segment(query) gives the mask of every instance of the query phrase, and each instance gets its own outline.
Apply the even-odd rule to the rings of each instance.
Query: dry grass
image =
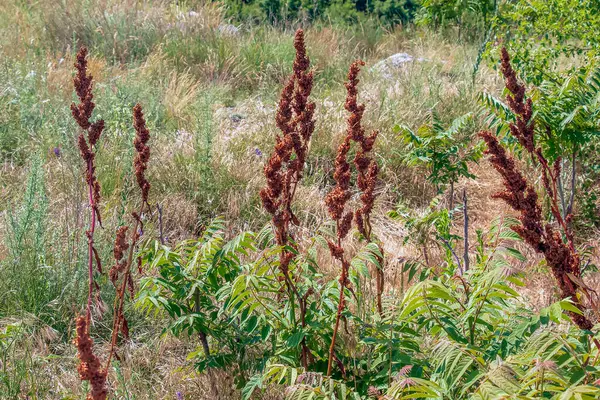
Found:
[[[116,363],[117,367],[109,373],[109,380],[112,384],[111,390],[118,398],[155,399],[176,399],[179,392],[186,399],[201,400],[226,399],[235,398],[237,391],[230,376],[222,372],[215,372],[213,376],[196,374],[187,360],[187,354],[196,349],[199,343],[191,337],[178,339],[171,336],[159,336],[157,332],[150,331],[121,346],[118,354],[120,361]],[[55,400],[83,396],[86,392],[80,381],[76,368],[77,359],[74,347],[69,343],[63,342],[55,330],[43,324],[33,316],[23,319],[4,319],[0,321],[0,332],[10,325],[20,330],[19,347],[14,349],[9,360],[21,360],[32,378],[22,381],[22,392],[31,394],[21,398]],[[100,343],[97,347],[99,356],[105,357],[108,352],[109,343]],[[218,383],[220,396],[216,397],[210,389],[210,379]],[[9,370],[15,365],[6,365]]]
[[[99,173],[117,177],[106,183],[104,209],[107,227],[98,240],[109,243],[113,230],[123,216],[122,206],[131,192],[131,183],[125,180],[129,157],[121,144],[130,142],[130,123],[118,114],[135,97],[152,105],[152,164],[149,171],[156,202],[163,206],[163,234],[169,243],[196,236],[204,222],[219,213],[230,221],[232,230],[259,228],[267,219],[258,202],[257,193],[264,184],[262,170],[277,132],[274,122],[276,99],[291,66],[290,34],[272,28],[242,29],[240,36],[224,37],[218,33],[218,26],[225,22],[221,6],[211,3],[191,9],[178,9],[167,2],[109,1],[95,2],[87,22],[80,19],[85,12],[80,1],[66,1],[69,7],[53,6],[54,2],[41,1],[35,9],[10,0],[0,3],[1,56],[37,70],[43,95],[33,101],[36,106],[46,99],[67,110],[72,98],[72,33],[97,45],[89,64],[99,89],[98,98],[108,98],[116,105],[99,105],[98,112],[110,119],[110,141],[99,150]],[[333,156],[345,130],[343,75],[349,62],[362,56],[367,63],[358,100],[367,104],[364,126],[381,131],[375,152],[382,169],[382,181],[374,213],[374,233],[383,241],[386,257],[385,278],[388,297],[396,296],[406,282],[400,269],[407,260],[421,259],[421,250],[403,242],[407,234],[401,226],[384,215],[399,202],[413,206],[417,210],[425,208],[436,191],[425,181],[426,172],[406,167],[401,160],[404,148],[392,126],[401,123],[417,128],[433,109],[448,120],[476,107],[476,93],[483,90],[498,94],[501,83],[494,72],[482,67],[474,86],[469,78],[477,49],[451,43],[429,32],[408,33],[398,29],[384,33],[375,45],[334,26],[307,27],[308,50],[316,71],[314,95],[317,119],[303,185],[298,189],[296,206],[303,226],[298,239],[308,238],[327,219],[323,198],[332,183]],[[109,380],[124,399],[124,385],[135,399],[174,399],[179,391],[188,399],[216,399],[209,380],[218,382],[220,399],[236,398],[229,375],[212,376],[195,374],[186,355],[198,346],[196,338],[162,336],[141,317],[132,341],[121,348],[120,378],[114,370]],[[81,243],[69,242],[77,235],[84,237],[81,170],[73,166],[73,127],[58,123],[26,125],[27,116],[0,115],[0,120],[18,120],[16,133],[34,138],[27,145],[27,156],[35,152],[45,155],[46,191],[50,200],[48,229],[53,232],[50,247],[71,254],[69,268],[78,268]],[[76,398],[84,393],[76,373],[75,350],[69,341],[73,326],[60,326],[61,332],[35,317],[6,317],[0,324],[0,329],[16,322],[26,329],[10,359],[24,360],[28,378],[22,383],[24,392],[39,384],[42,399]],[[471,230],[488,228],[493,220],[509,213],[506,205],[489,197],[501,187],[499,176],[485,163],[471,166],[477,180],[463,180],[456,186],[456,194],[468,189]],[[0,263],[9,257],[4,238],[6,210],[22,200],[23,185],[28,173],[28,157],[19,162],[4,158],[0,175]],[[554,284],[544,269],[530,273],[525,292],[536,309],[555,299]],[[396,52],[405,52],[427,61],[416,61],[394,71],[390,81],[368,68]],[[317,254],[322,274],[331,279],[340,273],[325,249]],[[28,89],[15,78],[1,75],[0,90],[11,87],[25,100]],[[211,125],[206,129],[202,106],[208,97],[211,102],[208,112]],[[363,245],[351,237],[345,243],[350,255]],[[432,265],[443,259],[443,250],[432,248]],[[179,40],[171,49],[164,36],[167,31]],[[595,274],[588,279],[591,286],[600,289],[600,275]],[[530,272],[540,261],[530,254],[526,267]],[[38,107],[31,114],[48,120],[55,111],[40,114]],[[60,159],[52,155],[54,145],[65,153]],[[209,183],[203,174],[206,167],[215,175]],[[593,252],[591,262],[600,265],[600,254]],[[102,354],[108,345],[97,337]],[[147,226],[148,233],[157,228],[155,221]],[[41,56],[35,58],[27,49],[38,50]],[[113,39],[132,33],[125,41]],[[281,392],[266,395],[277,400]],[[198,157],[207,152],[210,162]],[[211,143],[207,151],[205,133]],[[127,24],[138,26],[131,32]],[[64,268],[57,262],[52,268]]]
[[[172,71],[168,80],[168,84],[163,97],[163,103],[166,109],[168,117],[173,119],[177,122],[179,126],[189,126],[193,117],[189,112],[189,108],[195,101],[197,97],[200,84],[194,77],[187,73],[179,73],[176,71]]]

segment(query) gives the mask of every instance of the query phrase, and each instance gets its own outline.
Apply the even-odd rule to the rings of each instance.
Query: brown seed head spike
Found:
[[[88,239],[88,299],[86,309],[87,324],[91,318],[91,307],[94,296],[94,288],[98,286],[94,283],[93,271],[94,260],[98,270],[101,272],[100,259],[94,245],[94,234],[97,220],[101,226],[101,217],[99,212],[100,192],[100,184],[96,177],[95,157],[94,148],[104,128],[104,122],[99,120],[92,123],[90,119],[94,109],[92,89],[93,85],[92,76],[87,74],[87,51],[86,47],[81,47],[77,55],[75,64],[76,74],[73,80],[75,91],[81,103],[71,105],[72,115],[82,131],[78,136],[77,141],[81,156],[85,166],[85,176],[88,192],[88,202],[91,212],[89,229],[85,232]]]
[[[276,136],[275,147],[263,170],[266,180],[266,186],[260,190],[261,201],[265,210],[271,215],[277,244],[281,246],[295,245],[291,242],[290,224],[299,225],[299,221],[292,211],[292,205],[297,186],[301,179],[308,152],[309,145],[315,125],[314,120],[315,103],[309,101],[313,80],[313,72],[309,71],[310,62],[306,54],[303,30],[298,30],[295,35],[294,45],[296,50],[296,55],[293,67],[293,71],[281,93],[276,118],[276,124],[282,134]],[[300,321],[305,326],[306,296],[300,296],[294,282],[294,278],[289,276],[289,266],[296,255],[288,248],[282,248],[279,257],[279,269],[283,275],[278,278],[285,281],[286,289],[298,299],[300,308]],[[310,352],[304,339],[301,343],[302,349],[301,362],[307,369]]]
[[[365,131],[361,124],[365,106],[357,102],[358,91],[357,87],[359,82],[358,75],[364,62],[357,60],[350,67],[345,85],[347,92],[345,107],[348,114],[346,135],[338,148],[335,163],[334,179],[337,185],[325,196],[325,201],[330,217],[336,222],[337,230],[337,243],[328,240],[328,246],[332,257],[341,263],[339,302],[329,353],[327,376],[331,375],[333,359],[337,359],[335,355],[335,344],[341,318],[346,302],[344,292],[346,288],[352,291],[348,278],[349,274],[350,264],[345,255],[342,245],[342,241],[350,231],[353,219],[355,220],[359,231],[367,240],[371,242],[371,234],[370,215],[375,197],[374,191],[376,186],[378,169],[376,162],[369,157],[369,153],[372,149],[378,133],[374,131],[370,136],[365,136]],[[347,159],[352,142],[356,142],[359,147],[354,159],[354,164],[357,171],[357,185],[361,192],[361,197],[362,206],[354,212],[345,210],[347,203],[350,198],[350,182],[351,174],[350,165]],[[381,314],[381,293],[383,289],[383,274],[378,268],[378,309]],[[344,366],[339,362],[340,369],[344,370]],[[380,266],[383,260],[379,257]]]
[[[291,106],[294,93],[295,80],[294,79],[295,75],[292,75],[289,79],[281,94],[279,103],[278,110],[276,117],[276,122],[278,127],[284,134],[290,130],[290,124],[293,114],[292,108]]]
[[[83,133],[78,136],[78,144],[82,158],[86,164],[86,180],[88,185],[91,189],[91,206],[99,220],[101,222],[98,206],[100,201],[100,185],[95,176],[95,156],[93,149],[101,135],[104,129],[105,125],[103,120],[98,120],[94,122],[90,121],[95,106],[92,93],[93,83],[92,76],[87,73],[87,47],[81,47],[76,56],[76,61],[74,65],[77,71],[73,81],[75,90],[80,101],[80,104],[71,104],[71,109],[73,117],[78,124],[87,134],[87,142]]]
[[[150,149],[148,144],[150,136],[141,106],[137,103],[133,109],[133,124],[135,131],[134,145],[135,149],[134,165],[137,182],[141,192],[142,201],[138,211],[131,212],[134,223],[131,229],[124,227],[118,229],[113,250],[115,260],[115,264],[110,272],[110,279],[117,288],[117,293],[113,309],[113,323],[110,348],[106,363],[106,370],[110,367],[113,355],[117,358],[116,349],[119,332],[127,339],[129,335],[129,327],[124,312],[125,293],[128,289],[131,300],[134,296],[135,286],[132,274],[134,251],[144,229],[143,222],[141,218],[146,206],[150,207],[148,203],[148,195],[150,184],[145,176],[150,156]],[[129,240],[125,237],[129,230],[130,236]]]
[[[108,371],[102,368],[100,361],[93,351],[93,341],[90,336],[88,322],[85,316],[79,316],[76,321],[76,337],[74,341],[78,354],[79,361],[78,370],[81,380],[89,381],[91,389],[87,396],[87,400],[105,400],[107,397],[107,390],[105,385]]]
[[[296,79],[300,79],[308,70],[310,66],[310,61],[306,53],[306,50],[304,37],[304,33],[302,29],[298,29],[295,34],[294,43],[294,47],[296,51],[296,55],[293,67],[294,73]]]
[[[365,225],[369,225],[368,218],[372,208],[377,171],[377,164],[366,155],[372,148],[377,135],[376,131],[367,138],[361,123],[365,108],[364,104],[357,104],[357,87],[359,82],[358,75],[364,62],[357,60],[350,67],[345,85],[347,92],[345,107],[349,114],[347,121],[346,135],[338,148],[335,163],[334,179],[337,185],[325,196],[325,201],[330,217],[336,222],[337,232],[337,243],[328,240],[328,246],[332,257],[341,263],[341,271],[339,279],[340,287],[338,308],[329,351],[327,375],[331,376],[333,361],[335,357],[335,344],[342,314],[345,308],[345,288],[352,290],[348,279],[350,264],[345,255],[342,245],[342,241],[350,231],[353,219],[355,218],[359,231],[370,240],[370,227],[367,235]],[[357,143],[360,147],[353,161],[358,173],[357,184],[362,193],[361,198],[363,206],[354,213],[350,211],[345,211],[347,203],[351,196],[349,187],[351,176],[350,164],[347,160],[352,141]],[[340,362],[340,367],[343,371],[344,366]]]
[[[308,150],[308,145],[314,129],[314,103],[308,100],[312,89],[313,75],[309,70],[310,62],[306,54],[303,31],[299,29],[296,33],[294,43],[296,55],[293,67],[293,71],[281,93],[276,119],[277,125],[281,132],[277,137],[274,150],[264,168],[267,185],[259,192],[265,210],[273,216],[273,223],[277,231],[276,235],[279,245],[287,244],[289,233],[289,223],[297,221],[291,209],[294,194],[297,185],[302,176]],[[285,270],[287,262],[280,262]]]
[[[149,130],[146,127],[146,123],[142,109],[141,104],[136,104],[133,109],[133,117],[136,134],[134,141],[134,146],[136,150],[136,155],[134,161],[135,173],[137,181],[142,193],[142,199],[144,203],[148,203],[148,195],[150,187],[151,186],[145,176],[145,172],[147,168],[150,155],[150,149],[147,144],[150,138]]]
[[[90,121],[94,108],[92,89],[93,87],[92,76],[87,74],[87,51],[86,47],[81,47],[77,55],[75,66],[77,71],[73,81],[75,90],[80,102],[71,106],[72,115],[82,130],[77,139],[80,152],[86,168],[85,176],[88,190],[88,200],[91,212],[90,225],[86,233],[88,240],[88,297],[85,316],[78,317],[76,321],[76,337],[75,342],[78,352],[79,363],[78,368],[80,379],[90,381],[91,390],[87,396],[87,400],[103,400],[107,398],[107,390],[105,386],[107,374],[107,368],[102,368],[99,358],[93,354],[93,342],[89,334],[89,327],[91,319],[91,305],[94,298],[100,303],[99,286],[94,280],[93,271],[94,260],[101,274],[100,258],[94,246],[94,236],[96,221],[102,225],[99,211],[100,193],[100,184],[96,178],[95,155],[94,149],[104,129],[104,120],[98,120],[94,122]]]
[[[313,72],[309,71],[310,61],[306,54],[303,31],[300,28],[295,35],[294,45],[296,50],[296,55],[293,67],[294,71],[293,75],[296,83],[292,106],[295,116],[293,121],[295,129],[291,135],[297,157],[296,163],[303,165],[296,167],[301,171],[305,162],[308,148],[308,143],[314,130],[314,122],[313,118],[315,107],[315,103],[307,101],[312,90],[313,80]]]
[[[501,49],[501,71],[505,79],[505,84],[510,93],[507,97],[507,103],[516,116],[516,124],[511,124],[510,128],[511,132],[519,141],[522,146],[526,148],[528,152],[532,153],[535,147],[534,138],[534,124],[532,120],[533,111],[532,110],[532,103],[531,98],[524,102],[526,89],[525,86],[519,83],[515,72],[510,62],[510,57],[505,47]]]
[[[104,129],[104,121],[102,120],[98,120],[90,125],[88,135],[88,139],[92,147],[95,146],[101,134]]]
[[[485,153],[491,155],[489,160],[495,169],[501,174],[504,179],[505,190],[501,192],[494,194],[493,197],[502,199],[514,209],[521,212],[519,219],[523,224],[515,229],[524,240],[537,251],[541,252],[545,251],[546,247],[542,237],[544,233],[541,210],[537,202],[537,193],[528,183],[520,172],[516,167],[514,159],[506,153],[505,149],[501,146],[494,134],[488,131],[479,132],[479,135],[486,143],[488,148]]]
[[[371,231],[370,216],[373,206],[375,198],[375,188],[377,183],[378,165],[368,154],[372,149],[378,135],[378,131],[374,131],[368,136],[365,135],[365,131],[361,124],[365,108],[364,104],[357,104],[357,98],[358,92],[357,88],[359,81],[358,76],[361,66],[364,66],[364,62],[357,60],[351,65],[346,83],[347,93],[345,108],[350,114],[348,121],[348,125],[349,133],[354,141],[360,146],[354,158],[354,162],[357,172],[357,185],[361,193],[360,197],[362,205],[355,213],[355,222],[360,233],[369,241],[371,240]]]
[[[503,178],[505,190],[493,196],[503,200],[516,211],[520,212],[519,219],[521,224],[511,227],[529,245],[537,252],[543,254],[560,288],[562,298],[569,298],[581,310],[585,310],[585,305],[581,303],[577,291],[587,292],[587,289],[570,276],[579,277],[581,273],[580,268],[580,258],[575,248],[573,238],[567,223],[561,214],[558,205],[557,181],[560,169],[556,164],[551,166],[539,148],[535,149],[533,116],[531,98],[525,102],[525,87],[518,82],[516,74],[510,63],[508,52],[503,47],[501,55],[501,69],[504,76],[506,86],[510,93],[507,97],[507,101],[516,118],[516,122],[510,124],[510,132],[528,152],[541,171],[543,184],[550,203],[551,213],[566,236],[566,243],[552,224],[544,222],[536,191],[517,168],[514,160],[501,145],[495,135],[488,131],[479,132],[479,136],[486,142],[490,162]],[[594,324],[584,315],[569,313],[573,322],[582,329],[589,330]]]
[[[503,178],[505,190],[494,195],[494,197],[502,199],[515,210],[519,212],[519,220],[521,224],[510,227],[529,245],[537,252],[543,254],[560,288],[562,298],[570,298],[578,308],[583,309],[583,305],[579,301],[577,292],[579,285],[570,278],[569,274],[579,277],[580,273],[580,260],[571,242],[565,244],[559,234],[550,224],[543,221],[537,194],[533,188],[516,168],[514,160],[509,156],[493,134],[487,130],[479,134],[484,140],[488,147],[486,153],[490,155],[490,162]],[[579,314],[571,313],[570,315],[574,322],[582,329],[590,329],[594,326],[587,318]]]
[[[73,80],[76,93],[80,100],[80,104],[76,105],[73,103],[71,106],[71,110],[74,118],[83,130],[87,130],[90,126],[90,120],[95,105],[93,102],[92,85],[93,87],[92,76],[87,74],[87,47],[81,47],[76,56],[76,61],[74,65],[77,71],[76,75]]]
[[[357,142],[361,142],[364,137],[364,130],[361,125],[362,118],[365,108],[364,104],[357,105],[357,87],[359,82],[358,75],[360,71],[360,67],[364,65],[363,61],[358,60],[353,62],[349,70],[346,83],[345,84],[347,91],[347,95],[345,104],[345,108],[350,114],[347,122],[348,124],[348,133],[351,134],[352,139]]]
[[[350,166],[347,160],[347,155],[350,149],[351,138],[347,135],[338,148],[335,163],[334,178],[336,182],[336,185],[333,190],[326,195],[325,202],[330,216],[333,220],[338,221],[341,219],[347,202],[350,197],[349,186],[350,179],[351,177]]]

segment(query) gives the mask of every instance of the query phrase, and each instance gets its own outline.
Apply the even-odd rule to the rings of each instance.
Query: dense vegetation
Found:
[[[599,5],[594,1],[306,1],[142,2],[135,0],[32,2],[9,0],[0,4],[0,341],[0,398],[5,399],[533,399],[595,399],[600,397],[600,335],[598,327],[598,278],[600,79]]]

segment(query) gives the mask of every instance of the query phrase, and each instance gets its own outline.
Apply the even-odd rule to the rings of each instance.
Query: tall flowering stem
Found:
[[[369,136],[365,135],[365,131],[361,124],[365,106],[357,103],[358,74],[361,66],[365,66],[363,61],[356,61],[351,66],[348,77],[348,81],[345,85],[347,89],[347,96],[345,108],[350,114],[348,121],[351,138],[359,147],[354,158],[353,162],[357,172],[357,178],[356,183],[361,193],[360,197],[361,205],[354,213],[354,219],[358,230],[368,242],[373,242],[372,227],[370,218],[376,196],[375,191],[377,182],[378,166],[376,162],[369,154],[373,147],[379,132],[374,130]],[[382,297],[384,286],[383,263],[383,256],[376,255],[379,265],[376,269],[376,287],[377,309],[380,315],[382,314]],[[381,255],[383,255],[383,248],[378,245]]]
[[[75,67],[77,71],[74,81],[74,87],[80,102],[71,106],[72,115],[82,130],[78,137],[78,146],[86,168],[85,176],[88,189],[88,200],[90,208],[90,226],[86,233],[88,240],[88,267],[89,289],[85,315],[79,316],[76,321],[76,336],[74,340],[79,360],[78,370],[81,380],[89,381],[91,388],[87,396],[87,400],[106,400],[108,392],[106,386],[107,374],[111,359],[115,351],[115,346],[119,331],[128,336],[127,322],[123,315],[123,304],[126,288],[129,288],[133,297],[133,281],[131,275],[131,269],[134,248],[139,238],[138,226],[142,224],[140,216],[148,202],[149,184],[145,177],[150,150],[147,144],[149,137],[142,111],[138,104],[134,109],[134,124],[136,131],[136,137],[134,143],[136,150],[136,156],[134,161],[136,178],[142,194],[142,203],[138,213],[133,213],[135,222],[130,241],[126,239],[128,227],[120,227],[117,232],[114,249],[115,264],[108,274],[115,287],[120,277],[121,281],[115,304],[111,346],[105,367],[93,350],[93,341],[90,335],[92,298],[96,295],[99,299],[98,285],[94,282],[94,263],[101,274],[102,272],[100,258],[94,246],[94,236],[96,223],[101,224],[99,209],[100,193],[100,185],[96,177],[95,154],[94,150],[104,128],[104,122],[100,120],[94,122],[90,121],[95,106],[92,91],[92,76],[87,73],[87,49],[83,46],[78,52]],[[124,253],[129,250],[128,257],[124,260]]]
[[[282,247],[279,256],[279,268],[291,299],[292,308],[296,297],[299,304],[301,325],[305,327],[307,295],[301,296],[290,274],[289,267],[295,256],[293,249],[295,247],[290,232],[291,224],[298,225],[299,221],[292,211],[292,205],[298,184],[302,176],[312,134],[314,130],[314,117],[315,104],[309,100],[313,82],[313,72],[309,70],[310,61],[306,53],[303,30],[299,29],[295,35],[294,45],[296,52],[293,71],[281,93],[276,119],[276,123],[282,134],[276,137],[275,148],[263,170],[268,184],[260,192],[263,208],[272,215],[272,222],[274,226],[277,245]],[[308,367],[310,353],[305,340],[301,342],[302,349],[301,360],[304,367]]]
[[[575,248],[573,237],[568,225],[571,215],[563,219],[558,206],[557,180],[560,174],[560,160],[557,160],[552,167],[544,156],[540,147],[536,147],[534,134],[535,130],[531,98],[525,99],[525,86],[519,82],[511,65],[508,53],[504,47],[501,54],[501,69],[508,90],[507,103],[516,116],[516,121],[510,124],[510,132],[528,152],[536,165],[540,168],[545,191],[550,201],[550,209],[559,227],[560,231],[552,224],[544,221],[538,199],[538,195],[533,187],[518,169],[512,156],[508,154],[495,135],[488,130],[479,133],[487,145],[486,153],[490,155],[490,162],[503,178],[505,190],[492,196],[506,202],[511,208],[520,213],[519,218],[521,224],[511,227],[519,236],[538,253],[543,254],[557,282],[562,298],[569,298],[580,310],[585,311],[586,307],[581,302],[577,294],[578,290],[589,296],[587,290],[581,283],[580,257]],[[594,324],[584,315],[571,312],[570,317],[580,329],[590,330]],[[561,239],[561,230],[566,240]]]
[[[104,128],[104,120],[90,121],[95,105],[92,92],[93,84],[93,77],[87,72],[87,51],[86,47],[81,47],[77,54],[75,64],[76,74],[73,80],[75,90],[79,100],[78,104],[72,103],[71,110],[73,117],[82,130],[77,139],[80,153],[85,165],[85,176],[88,189],[88,202],[90,209],[90,224],[86,234],[88,241],[88,296],[85,316],[78,316],[76,323],[76,333],[75,344],[78,350],[79,363],[78,370],[81,379],[89,381],[91,386],[91,390],[87,397],[88,400],[106,400],[107,392],[105,386],[107,370],[101,367],[98,357],[93,354],[93,341],[90,336],[92,300],[95,294],[99,298],[99,293],[93,291],[99,287],[94,280],[94,263],[98,272],[102,273],[100,258],[94,246],[94,236],[96,224],[101,224],[101,219],[99,211],[100,193],[100,184],[96,178],[95,155],[95,148]]]
[[[359,82],[358,75],[363,62],[357,60],[351,65],[348,75],[346,84],[347,94],[345,109],[349,112],[346,135],[338,148],[335,163],[334,179],[337,185],[325,196],[325,201],[330,217],[336,222],[336,241],[328,241],[328,247],[333,258],[341,263],[339,302],[329,352],[327,375],[331,375],[333,363],[335,356],[335,344],[342,316],[346,304],[344,292],[346,288],[350,289],[349,274],[350,264],[342,246],[342,242],[348,234],[352,226],[352,221],[355,220],[359,231],[367,240],[371,239],[370,213],[371,213],[375,196],[374,192],[378,168],[376,162],[370,158],[368,154],[371,150],[377,136],[377,131],[366,137],[361,122],[365,106],[357,103],[357,86]],[[357,184],[361,192],[361,206],[354,212],[346,209],[347,203],[351,196],[350,190],[351,166],[347,158],[353,141],[360,145],[353,161],[357,171]]]
[[[132,300],[135,291],[132,273],[134,250],[143,231],[143,224],[141,217],[146,207],[150,208],[148,201],[148,195],[151,186],[145,175],[150,157],[150,149],[148,145],[150,134],[147,128],[141,105],[137,103],[133,110],[133,123],[135,130],[134,146],[136,153],[134,160],[134,166],[136,178],[141,194],[141,203],[138,212],[132,212],[134,223],[130,233],[129,243],[126,237],[129,227],[122,227],[118,229],[113,251],[115,262],[109,273],[109,277],[117,289],[117,295],[115,299],[113,323],[110,349],[106,364],[106,370],[110,365],[111,359],[115,352],[119,331],[126,339],[129,335],[128,323],[123,312],[127,289]],[[125,252],[128,253],[125,259]]]
[[[71,111],[76,123],[81,127],[81,132],[78,136],[78,146],[86,169],[85,176],[88,189],[88,202],[90,209],[90,225],[86,235],[88,239],[88,299],[86,309],[86,316],[89,325],[91,317],[91,307],[96,285],[94,281],[94,262],[100,274],[102,271],[101,263],[94,245],[94,235],[97,221],[101,225],[101,219],[99,211],[100,193],[100,184],[96,178],[95,155],[94,149],[104,128],[104,120],[98,120],[94,122],[90,121],[95,105],[93,101],[93,77],[87,73],[87,48],[81,47],[77,54],[75,64],[76,74],[73,80],[75,90],[80,102],[71,104]]]

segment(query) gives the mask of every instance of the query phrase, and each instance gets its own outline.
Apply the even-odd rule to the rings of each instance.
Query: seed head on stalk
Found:
[[[99,211],[100,193],[100,184],[96,178],[95,155],[95,148],[104,128],[104,120],[90,121],[95,106],[92,93],[93,83],[92,76],[87,73],[87,51],[86,47],[81,47],[77,54],[75,64],[76,74],[73,80],[75,91],[79,99],[79,103],[70,105],[73,117],[81,129],[77,141],[81,156],[85,165],[85,176],[88,189],[88,202],[90,209],[90,224],[86,234],[88,241],[88,296],[85,316],[78,316],[76,323],[76,335],[75,342],[78,352],[79,363],[78,370],[81,380],[86,380],[90,382],[91,390],[87,397],[88,400],[106,400],[107,391],[105,386],[107,370],[102,368],[99,359],[93,352],[93,341],[90,336],[92,301],[95,296],[100,303],[99,288],[94,279],[94,262],[99,273],[102,273],[100,258],[94,244],[94,235],[97,221],[101,225],[101,219]]]
[[[299,303],[301,325],[305,327],[305,320],[307,295],[300,295],[294,279],[290,274],[290,266],[296,254],[289,247],[294,245],[290,230],[291,224],[299,225],[299,221],[292,209],[292,205],[298,184],[302,177],[311,138],[315,127],[314,120],[315,104],[309,100],[313,82],[313,72],[309,70],[310,61],[306,53],[303,30],[299,29],[295,35],[294,45],[296,52],[293,71],[281,93],[275,122],[281,133],[276,136],[275,146],[264,168],[266,186],[260,192],[261,201],[265,210],[271,215],[277,245],[282,247],[279,258],[280,279],[285,282],[285,287],[291,297],[295,297]],[[304,339],[301,341],[302,351],[301,359],[303,366],[307,369],[310,352]]]
[[[337,185],[325,196],[325,202],[329,215],[336,224],[336,241],[328,240],[328,246],[332,257],[341,263],[341,271],[339,279],[340,287],[338,308],[329,353],[327,376],[331,375],[333,362],[336,358],[335,353],[335,344],[340,322],[346,303],[344,292],[346,288],[352,290],[348,279],[350,266],[342,245],[352,226],[354,219],[359,231],[367,240],[371,240],[370,215],[375,197],[374,191],[377,180],[377,163],[367,155],[371,151],[377,137],[376,131],[367,137],[361,123],[365,105],[357,103],[357,98],[360,67],[365,64],[358,59],[350,67],[345,85],[347,90],[345,108],[348,112],[346,135],[339,146],[337,152],[335,162],[334,179]],[[361,199],[362,205],[356,211],[346,210],[348,202],[351,196],[350,183],[352,174],[348,156],[352,142],[357,143],[359,147],[353,162],[357,171],[357,185],[361,193]],[[383,286],[378,284],[378,289]]]
[[[544,221],[537,193],[532,185],[519,170],[512,156],[508,154],[495,135],[489,131],[483,131],[478,134],[486,142],[490,163],[503,178],[504,190],[494,194],[493,197],[501,199],[518,212],[520,224],[511,227],[521,238],[537,252],[543,254],[557,282],[562,298],[569,298],[579,309],[584,310],[585,306],[579,298],[578,291],[588,294],[587,289],[580,284],[580,258],[575,248],[573,237],[568,225],[569,215],[565,220],[561,215],[558,205],[557,181],[560,173],[560,165],[557,161],[552,167],[544,156],[541,149],[535,145],[535,123],[533,119],[532,102],[530,98],[525,99],[526,87],[518,81],[508,53],[504,47],[501,52],[501,71],[505,79],[505,85],[509,92],[506,101],[516,117],[516,121],[509,124],[510,132],[529,154],[541,173],[543,186],[550,201],[550,210],[567,241],[562,238],[560,233],[553,224]],[[576,325],[585,330],[592,329],[593,323],[584,315],[570,312],[570,317]]]

